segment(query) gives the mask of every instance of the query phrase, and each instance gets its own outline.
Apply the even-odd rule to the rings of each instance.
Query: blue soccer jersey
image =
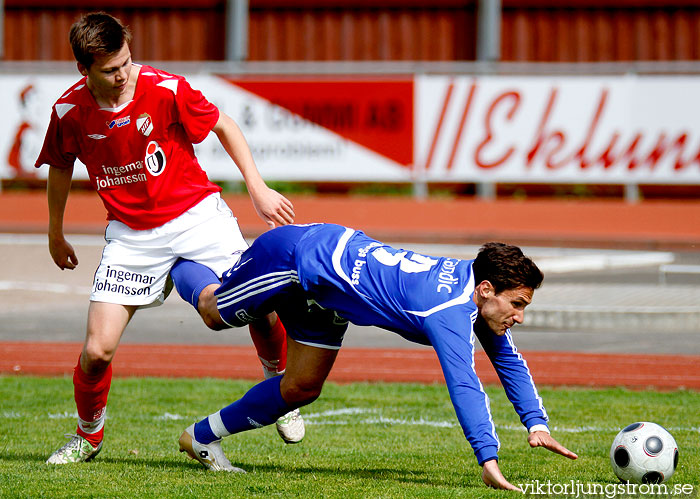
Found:
[[[316,331],[328,331],[331,336],[330,320],[338,324],[337,316],[358,325],[374,325],[397,333],[410,341],[432,346],[437,353],[459,422],[480,463],[497,457],[499,443],[489,408],[489,400],[474,369],[474,340],[479,338],[523,424],[528,428],[538,424],[546,424],[548,418],[525,361],[516,349],[509,331],[503,336],[496,335],[477,323],[478,311],[473,299],[475,285],[471,260],[428,256],[392,247],[368,237],[362,232],[331,224],[285,226],[266,233],[244,254],[239,265],[244,270],[249,260],[255,260],[246,271],[250,273],[254,269],[255,275],[226,281],[218,293],[221,316],[231,325],[240,326],[246,317],[257,317],[275,307],[295,341],[296,317],[285,317],[286,308],[298,308],[299,303],[313,303],[328,311],[334,311],[334,317],[328,316],[328,329],[316,327]],[[294,307],[277,307],[283,294],[285,304],[294,303]]]

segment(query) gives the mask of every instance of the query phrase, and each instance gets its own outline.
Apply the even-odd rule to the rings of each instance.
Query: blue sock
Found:
[[[285,402],[281,395],[280,386],[282,376],[277,376],[257,384],[248,391],[242,398],[199,422],[195,424],[195,438],[198,442],[206,444],[232,434],[265,426],[276,422],[278,418],[289,412],[292,408]]]
[[[178,294],[186,301],[191,304],[198,310],[198,302],[200,294],[205,287],[211,284],[220,284],[220,281],[215,273],[207,266],[188,260],[180,258],[176,262],[171,269],[170,274]]]

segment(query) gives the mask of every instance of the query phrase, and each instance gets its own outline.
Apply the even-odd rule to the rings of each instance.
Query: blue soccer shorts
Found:
[[[320,307],[300,284],[295,257],[295,247],[311,226],[288,225],[276,228],[263,234],[242,254],[240,260],[228,271],[223,274],[222,284],[215,293],[217,297],[217,306],[223,321],[231,327],[241,327],[262,318],[273,311],[277,312],[289,336],[299,343],[320,348],[339,349],[349,323],[333,311]]]

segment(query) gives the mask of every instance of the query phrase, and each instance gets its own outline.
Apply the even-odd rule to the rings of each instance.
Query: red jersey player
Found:
[[[220,188],[208,180],[195,157],[193,146],[213,131],[243,176],[258,214],[272,227],[293,222],[293,205],[282,195],[267,187],[258,172],[249,148],[237,124],[208,101],[183,78],[143,65],[132,64],[129,46],[130,31],[117,20],[103,12],[86,14],[70,28],[70,41],[82,79],[66,91],[54,105],[44,144],[35,166],[48,164],[49,250],[56,265],[62,269],[73,269],[79,263],[75,251],[63,235],[63,218],[76,158],[86,165],[90,180],[105,206],[109,222],[105,233],[106,245],[94,279],[90,301],[86,339],[73,376],[78,422],[76,435],[49,457],[48,463],[61,464],[91,460],[101,450],[107,398],[111,380],[111,362],[123,332],[136,309],[159,304],[165,299],[169,271],[179,256],[202,264],[185,281],[204,296],[214,291],[221,276],[247,246],[230,209],[220,197]],[[283,371],[286,360],[286,332],[274,313],[251,325],[250,331],[267,377]],[[304,433],[303,421],[297,412],[280,419],[278,430],[287,443],[301,440]]]

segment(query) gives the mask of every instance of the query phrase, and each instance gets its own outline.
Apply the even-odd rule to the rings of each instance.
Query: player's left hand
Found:
[[[522,491],[519,488],[507,481],[501,472],[496,459],[487,461],[483,463],[482,480],[489,488],[500,489]]]
[[[286,197],[274,190],[266,187],[263,192],[253,196],[253,203],[256,210],[261,219],[266,222],[269,227],[273,228],[277,225],[286,225],[294,222],[295,215],[292,203]]]
[[[576,454],[566,448],[554,439],[549,433],[542,431],[535,431],[528,435],[528,443],[532,448],[539,447],[543,447],[553,452],[573,460],[578,458]]]

